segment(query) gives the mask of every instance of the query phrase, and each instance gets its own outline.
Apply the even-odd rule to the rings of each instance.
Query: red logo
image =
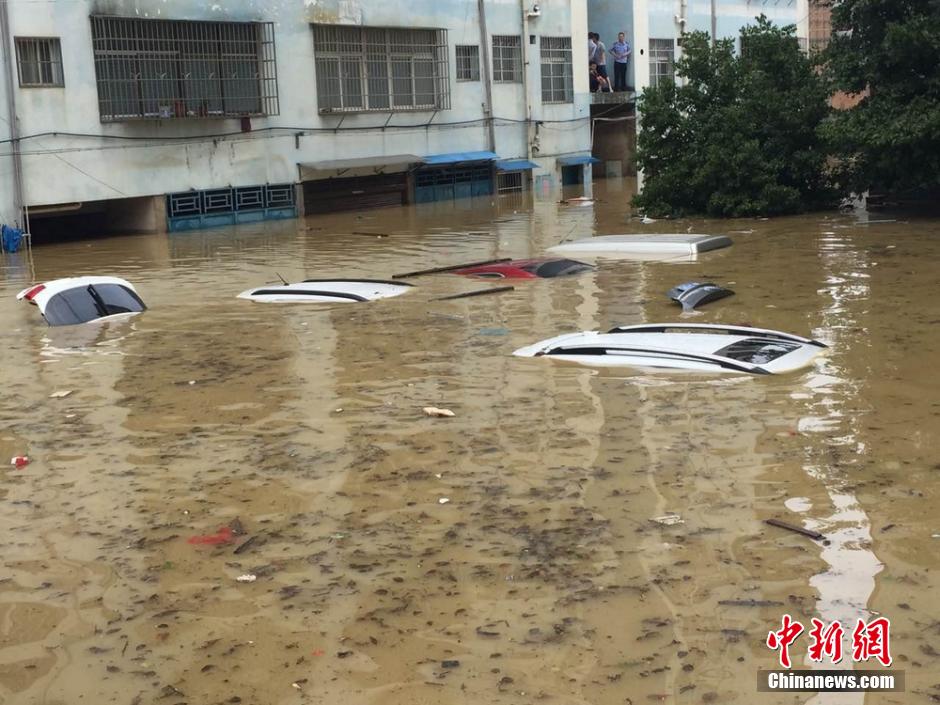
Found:
[[[858,619],[852,635],[852,659],[856,662],[865,662],[875,657],[884,667],[890,666],[893,660],[890,654],[889,645],[890,620],[880,617],[866,624],[864,620]],[[812,629],[808,632],[810,639],[808,650],[809,659],[816,662],[822,662],[825,655],[834,665],[843,659],[843,640],[845,632],[839,620],[834,621],[827,626],[822,620],[812,618]],[[782,616],[782,626],[780,630],[769,632],[765,643],[770,649],[779,651],[779,662],[785,668],[791,668],[789,648],[804,631],[804,626],[799,622],[793,621],[789,613]]]
[[[789,614],[784,614],[782,620],[782,628],[776,632],[770,632],[767,637],[766,643],[769,648],[780,651],[779,658],[781,665],[785,668],[790,668],[791,664],[788,651],[789,647],[799,636],[804,630],[803,624],[797,622],[793,622]]]
[[[853,652],[852,657],[854,661],[866,661],[873,657],[886,667],[891,665],[892,661],[889,650],[889,637],[890,623],[888,619],[883,617],[871,621],[866,625],[864,621],[859,619],[853,632]]]

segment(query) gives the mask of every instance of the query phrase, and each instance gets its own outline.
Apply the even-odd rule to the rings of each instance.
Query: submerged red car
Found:
[[[571,275],[593,270],[594,266],[574,260],[558,258],[535,258],[533,259],[522,259],[461,268],[453,272],[457,274],[481,278],[498,279],[508,278],[517,279],[550,278]]]

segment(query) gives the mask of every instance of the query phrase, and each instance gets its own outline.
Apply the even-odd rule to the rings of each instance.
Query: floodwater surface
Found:
[[[623,183],[597,183],[597,203],[583,208],[517,198],[340,214],[206,232],[70,241],[0,258],[0,329],[4,333],[0,424],[0,702],[14,705],[91,703],[428,704],[815,703],[845,705],[940,701],[940,514],[939,300],[937,296],[938,220],[865,221],[833,213],[782,219],[643,223],[630,217]],[[511,356],[513,349],[559,333],[669,320],[750,324],[819,338],[832,347],[811,369],[780,377],[717,376],[593,369]],[[563,240],[603,233],[672,232],[728,233],[735,245],[691,262],[601,261],[597,271],[563,279],[515,282],[515,291],[450,302],[434,298],[500,284],[442,274],[413,279],[416,288],[395,299],[349,305],[260,305],[234,298],[245,289],[283,278],[370,277],[490,258],[537,256]],[[785,613],[802,622],[841,620],[847,632],[842,668],[850,668],[855,620],[890,617],[893,667],[906,671],[906,692],[863,695],[757,694],[757,672],[779,663],[765,642]],[[32,281],[90,273],[118,275],[133,281],[151,309],[123,323],[48,329],[35,308],[13,298]],[[738,293],[685,316],[663,293],[692,279],[712,280]],[[764,524],[770,517],[820,531],[828,544]],[[795,667],[807,667],[805,633],[790,650]],[[426,405],[451,409],[454,418],[427,418]],[[15,454],[32,458],[22,470],[4,464]]]

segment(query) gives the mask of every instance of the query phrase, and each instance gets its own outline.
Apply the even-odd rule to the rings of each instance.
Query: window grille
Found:
[[[59,87],[64,86],[64,77],[63,73],[60,42],[59,38],[32,38],[16,37],[15,42],[19,82],[20,87]]]
[[[442,110],[450,107],[448,54],[445,29],[402,29],[324,25],[313,25],[319,113],[341,112]]]
[[[193,117],[214,118],[273,115],[279,113],[273,23],[184,21],[92,16],[91,21],[100,118],[102,122]]]
[[[542,103],[573,103],[573,81],[571,37],[541,37],[541,67]]]
[[[523,182],[524,174],[521,170],[514,172],[506,172],[498,174],[497,189],[499,193],[518,192],[523,191]]]
[[[260,210],[267,208],[282,208],[294,206],[294,189],[292,184],[273,184],[275,185],[240,187],[233,189],[228,188],[167,194],[167,208],[169,217],[173,218],[182,216],[207,215],[240,211]]]
[[[480,81],[480,74],[479,47],[475,45],[456,45],[456,81]]]
[[[493,49],[493,81],[499,83],[522,83],[522,59],[521,40],[519,36],[509,35],[494,35],[492,39]]]
[[[649,45],[650,85],[655,86],[666,80],[675,81],[674,56],[674,39],[656,39],[650,38]]]

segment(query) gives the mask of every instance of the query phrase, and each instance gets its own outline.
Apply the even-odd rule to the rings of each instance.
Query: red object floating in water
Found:
[[[224,526],[219,529],[217,533],[213,534],[194,536],[188,539],[189,544],[197,545],[201,544],[206,545],[217,545],[227,543],[232,541],[234,536],[232,529],[228,526]]]
[[[16,469],[20,469],[27,466],[30,463],[30,459],[26,456],[16,456],[11,459],[11,463]]]

